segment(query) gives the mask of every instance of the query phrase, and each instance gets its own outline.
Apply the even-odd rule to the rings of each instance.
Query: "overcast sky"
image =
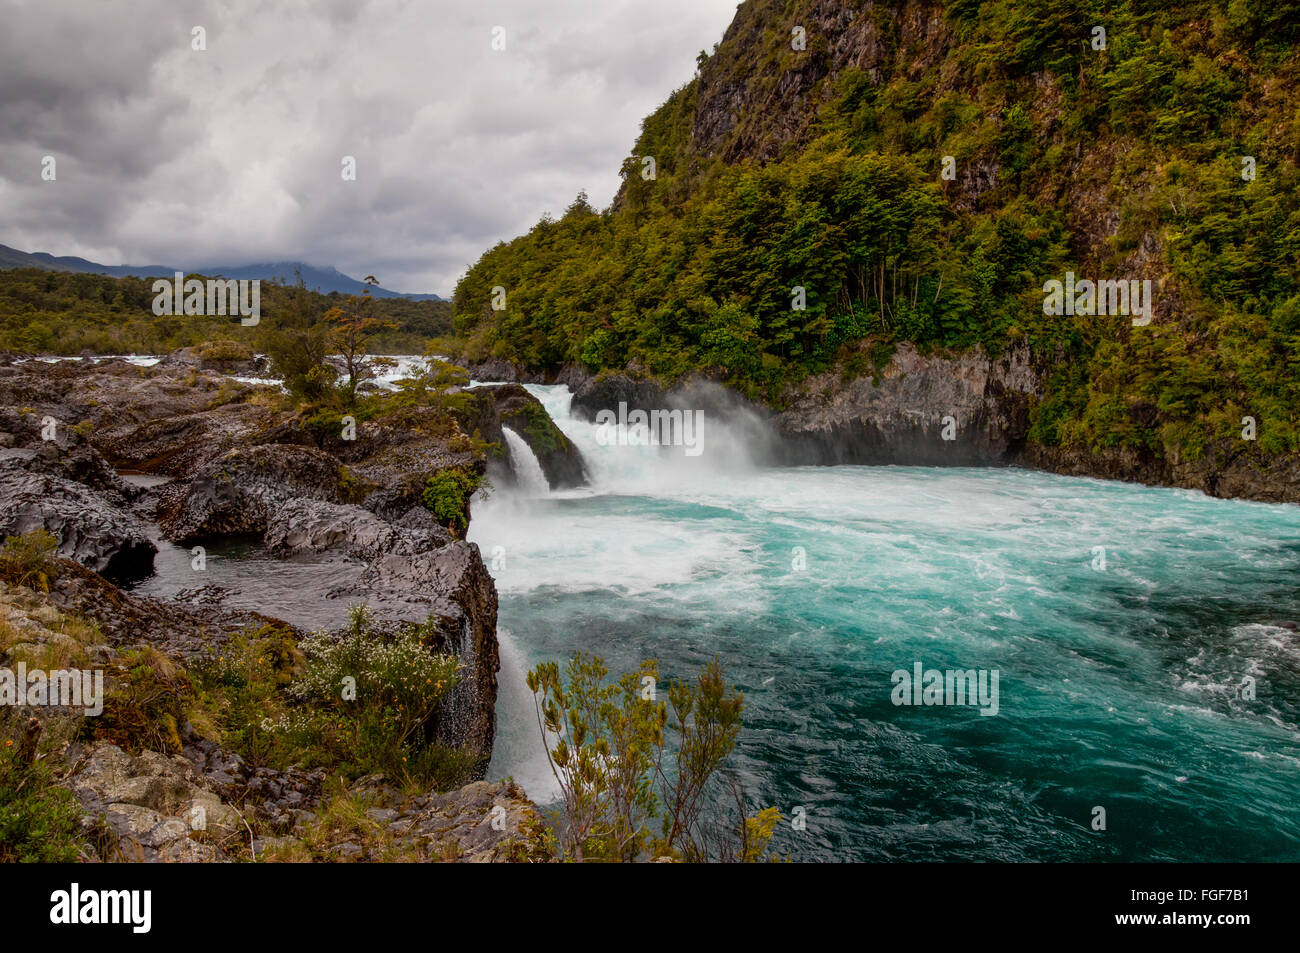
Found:
[[[527,230],[546,211],[559,215],[582,188],[597,208],[608,206],[642,119],[694,74],[696,54],[718,42],[735,12],[734,0],[140,0],[0,0],[0,244],[114,264],[225,265],[291,260],[334,266],[356,278],[372,273],[390,290],[449,294],[459,276],[488,246]],[[356,181],[342,180],[343,156],[356,157]],[[42,180],[43,156],[55,157],[55,181]],[[205,28],[206,51],[192,50],[195,26]],[[504,27],[505,51],[492,50],[493,28]]]

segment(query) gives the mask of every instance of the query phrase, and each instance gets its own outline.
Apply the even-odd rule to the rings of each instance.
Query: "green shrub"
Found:
[[[205,342],[197,346],[195,355],[204,360],[216,363],[230,363],[250,360],[254,356],[251,348],[244,344],[229,340],[214,340]]]
[[[361,503],[373,486],[362,478],[358,478],[347,466],[340,465],[338,469],[338,487],[341,498],[346,502],[353,503]]]
[[[58,576],[58,566],[54,555],[59,545],[59,539],[41,527],[17,536],[8,537],[0,551],[0,579],[14,585],[20,585],[46,592]]]
[[[463,534],[469,522],[469,502],[472,494],[484,484],[484,477],[474,472],[458,467],[453,467],[439,471],[427,479],[422,496],[423,505],[458,535]]]
[[[80,826],[81,810],[71,791],[56,785],[48,762],[39,758],[29,764],[20,761],[21,739],[15,736],[22,732],[25,720],[14,712],[0,712],[0,863],[22,862],[63,863],[75,861],[85,845]]]
[[[430,734],[438,706],[458,682],[458,659],[430,650],[428,625],[376,626],[365,606],[352,607],[348,627],[340,634],[316,632],[295,643],[290,632],[270,624],[240,637],[220,651],[196,660],[189,668],[194,693],[187,706],[187,716],[195,728],[254,764],[282,769],[294,764],[326,768],[334,778],[352,778],[374,773],[421,790],[445,790],[466,782],[479,762],[476,755],[433,742]]]
[[[287,711],[286,689],[303,669],[303,658],[290,629],[268,624],[237,637],[219,652],[196,660],[188,667],[194,695],[187,701],[186,717],[197,730],[238,753],[254,766],[270,765],[283,768],[291,762],[292,754],[283,751],[270,725]]]
[[[395,631],[384,631],[374,625],[369,611],[363,605],[351,608],[348,627],[340,634],[314,633],[299,643],[304,659],[302,674],[292,682],[287,693],[292,705],[272,728],[286,748],[310,763],[329,765],[347,776],[379,772],[394,781],[426,789],[431,785],[441,791],[467,781],[478,761],[477,755],[437,743],[431,735],[438,707],[459,681],[459,660],[453,655],[432,651],[429,627],[406,624]]]
[[[718,788],[718,773],[736,744],[745,696],[727,688],[718,660],[704,666],[695,685],[672,680],[665,702],[657,699],[658,667],[652,659],[611,684],[603,659],[577,651],[562,671],[556,662],[543,663],[527,674],[527,685],[534,694],[539,724],[554,740],[554,746],[543,736],[548,761],[561,789],[564,815],[559,834],[559,849],[569,859],[631,861],[665,855],[690,861],[761,859],[782,815],[773,807],[746,818],[743,788],[730,786],[740,817],[734,832],[719,829],[715,806],[727,798]],[[660,832],[652,831],[655,818],[660,821]]]
[[[439,702],[458,682],[459,661],[454,655],[433,653],[425,643],[421,627],[409,626],[388,637],[373,630],[371,614],[364,606],[354,606],[350,612],[350,624],[340,638],[321,632],[311,634],[299,645],[306,659],[304,674],[291,685],[291,694],[298,699],[347,713],[362,709],[381,713],[392,723],[398,744],[413,742],[435,712]]]
[[[90,735],[96,740],[111,743],[135,755],[145,750],[179,754],[182,746],[180,729],[185,719],[184,701],[190,690],[190,682],[187,671],[151,645],[125,651],[107,670],[104,709],[99,717],[88,719]]]

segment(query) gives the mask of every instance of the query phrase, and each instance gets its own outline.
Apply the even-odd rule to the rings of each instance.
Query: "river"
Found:
[[[620,673],[653,656],[665,676],[692,677],[716,654],[746,698],[744,731],[731,761],[755,808],[772,805],[806,825],[783,824],[773,842],[776,853],[800,860],[1300,860],[1300,638],[1277,622],[1300,619],[1300,508],[1013,469],[881,467],[771,468],[750,460],[743,441],[721,421],[707,421],[705,452],[691,458],[678,448],[602,446],[594,425],[571,417],[567,387],[528,385],[589,462],[590,487],[551,493],[534,476],[475,501],[469,538],[479,544],[498,584],[503,665],[492,776],[512,775],[539,801],[555,798],[523,674],[530,665],[587,649]],[[997,710],[975,704],[899,705],[898,674],[911,672],[929,669],[997,674]]]

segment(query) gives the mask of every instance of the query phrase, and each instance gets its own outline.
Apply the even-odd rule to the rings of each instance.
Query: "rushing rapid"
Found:
[[[807,829],[783,825],[772,846],[795,859],[1018,860],[1300,860],[1300,638],[1283,623],[1300,618],[1300,508],[1212,499],[1201,494],[1015,470],[888,467],[768,468],[755,465],[737,431],[710,417],[702,455],[688,458],[678,447],[608,445],[593,424],[571,417],[566,387],[529,386],[584,456],[593,479],[586,489],[549,493],[524,442],[511,432],[506,437],[527,478],[475,501],[469,537],[483,548],[499,588],[503,662],[493,776],[512,774],[538,800],[555,797],[523,675],[530,665],[584,649],[602,655],[615,673],[657,657],[666,676],[691,677],[716,653],[746,697],[745,726],[733,763],[755,809],[775,804],[789,819],[802,806]],[[998,672],[997,714],[972,704],[900,705],[899,673],[913,673],[921,670]]]

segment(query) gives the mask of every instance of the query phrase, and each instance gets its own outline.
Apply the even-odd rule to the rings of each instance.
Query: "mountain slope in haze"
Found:
[[[993,0],[870,2],[855,0],[746,0],[713,54],[701,54],[699,73],[644,121],[612,208],[599,213],[581,195],[564,214],[486,252],[455,289],[454,316],[467,360],[505,359],[546,374],[572,364],[594,372],[632,368],[668,381],[703,372],[778,409],[790,406],[813,377],[851,379],[880,371],[880,357],[905,342],[926,354],[1001,354],[1027,349],[1042,384],[1032,396],[1024,449],[1032,460],[1067,470],[1180,482],[1169,470],[1193,462],[1211,474],[1229,463],[1266,470],[1285,457],[1293,483],[1300,440],[1293,409],[1300,403],[1300,125],[1294,90],[1300,86],[1300,1],[1254,4]],[[1076,278],[1151,281],[1152,321],[1139,327],[1125,314],[1044,314],[1044,285]],[[506,308],[493,309],[493,289],[505,289]]]
[[[111,275],[115,277],[169,275],[176,270],[165,266],[111,266],[103,265],[75,256],[54,256],[44,252],[28,253],[0,244],[0,269],[35,267],[48,270],[77,273],[95,273]]]
[[[365,283],[344,274],[331,267],[320,268],[301,262],[258,263],[238,266],[212,266],[189,270],[163,266],[104,265],[73,256],[53,256],[46,253],[27,253],[0,244],[0,269],[27,267],[36,267],[58,271],[105,274],[115,277],[171,277],[176,271],[235,279],[257,279],[289,285],[295,283],[300,275],[308,289],[325,294],[336,292],[347,295],[359,294],[368,287]],[[435,294],[405,294],[373,286],[369,291],[373,297],[419,300],[445,300]]]

